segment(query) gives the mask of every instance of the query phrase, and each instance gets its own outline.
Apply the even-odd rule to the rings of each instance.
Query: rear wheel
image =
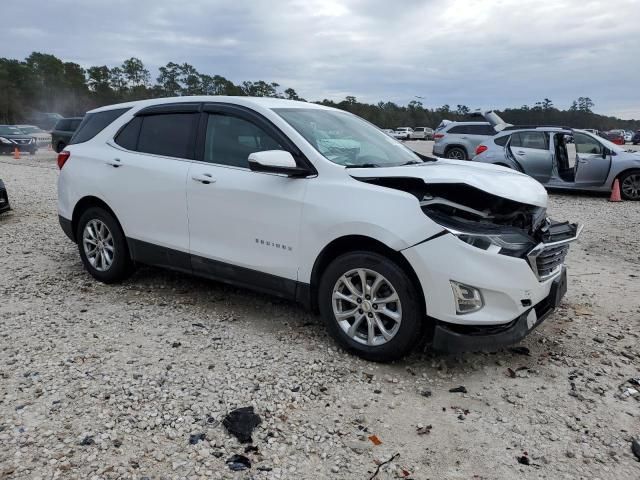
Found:
[[[341,346],[368,360],[385,362],[400,358],[408,354],[420,338],[422,321],[422,312],[415,287],[405,272],[396,263],[377,253],[361,251],[344,254],[336,259],[328,266],[321,279],[319,290],[319,307],[330,334]]]
[[[640,170],[635,170],[629,172],[623,173],[619,178],[620,186],[620,190],[622,198],[635,201],[640,200]]]
[[[458,147],[453,147],[449,149],[448,149],[445,156],[446,158],[458,160],[467,160],[467,155],[466,151],[462,148]]]
[[[80,256],[85,267],[94,278],[105,283],[115,283],[123,280],[129,276],[134,268],[130,257],[125,237],[120,226],[111,213],[100,207],[91,207],[84,212],[79,220],[76,235]]]

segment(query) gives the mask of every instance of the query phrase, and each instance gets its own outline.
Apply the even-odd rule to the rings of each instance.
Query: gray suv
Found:
[[[490,137],[494,136],[497,132],[491,124],[487,122],[451,122],[438,128],[434,135],[434,140],[433,153],[435,156],[461,160],[466,160],[471,159],[474,155],[476,147]]]

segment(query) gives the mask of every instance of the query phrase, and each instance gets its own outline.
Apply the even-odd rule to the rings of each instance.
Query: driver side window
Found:
[[[576,132],[574,135],[574,140],[577,154],[594,154],[601,155],[603,152],[603,147],[601,143],[589,136]]]

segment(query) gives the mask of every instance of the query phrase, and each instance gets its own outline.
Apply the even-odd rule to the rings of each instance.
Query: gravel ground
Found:
[[[14,210],[0,220],[0,479],[111,479],[310,478],[370,479],[378,464],[399,453],[374,478],[453,479],[571,478],[640,479],[640,465],[631,452],[631,439],[640,436],[640,396],[628,395],[629,379],[640,377],[638,335],[640,312],[640,203],[611,203],[601,196],[570,194],[550,195],[550,215],[587,224],[582,239],[570,249],[570,288],[562,306],[520,345],[526,350],[444,356],[418,351],[402,362],[386,365],[367,363],[336,348],[317,317],[292,304],[232,287],[151,268],[140,268],[128,282],[112,287],[95,282],[83,269],[75,247],[57,225],[54,159],[50,153],[16,160],[0,157],[0,173],[9,191]],[[263,421],[253,434],[254,449],[249,452],[219,424],[226,413],[241,406],[253,406]],[[235,453],[251,458],[252,469],[233,473],[224,462]],[[465,386],[467,393],[449,393],[450,388]],[[374,446],[372,434],[383,443]]]

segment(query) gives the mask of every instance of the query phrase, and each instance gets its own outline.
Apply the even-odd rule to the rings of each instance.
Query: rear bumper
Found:
[[[438,321],[435,326],[432,344],[434,350],[447,353],[456,353],[483,350],[492,350],[517,343],[543,322],[555,309],[566,292],[567,286],[566,270],[563,266],[562,273],[554,281],[547,297],[509,323],[504,325],[484,326],[457,325]]]
[[[68,238],[74,242],[75,242],[75,236],[73,232],[72,223],[72,221],[67,219],[60,215],[59,216],[59,222],[62,229]]]

